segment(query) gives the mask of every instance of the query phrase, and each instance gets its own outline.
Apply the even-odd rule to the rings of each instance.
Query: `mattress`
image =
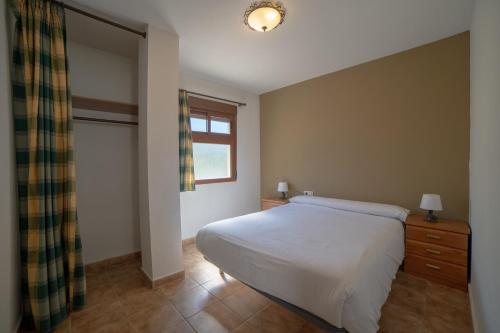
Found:
[[[404,257],[404,230],[401,220],[405,219],[408,211],[396,206],[382,205],[324,198],[313,198],[300,197],[292,198],[290,203],[264,211],[212,223],[201,229],[196,236],[197,247],[209,261],[237,279],[257,289],[301,308],[323,319],[334,326],[347,329],[351,333],[361,332],[368,333],[377,331],[382,307],[390,291],[392,281]]]

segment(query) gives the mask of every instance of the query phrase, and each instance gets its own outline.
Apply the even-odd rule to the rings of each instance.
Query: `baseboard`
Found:
[[[130,253],[128,254],[110,258],[84,265],[87,272],[96,272],[105,269],[110,266],[120,264],[125,264],[131,262],[136,262],[137,260],[141,261],[141,251]]]
[[[157,279],[153,281],[152,282],[152,289],[157,288],[161,286],[170,281],[182,278],[185,276],[185,271],[183,270],[178,272],[162,277]]]
[[[141,266],[140,271],[144,280],[149,287],[152,288],[152,279],[146,271],[145,272],[143,266],[142,268]]]
[[[104,270],[110,266],[120,264],[125,264],[131,262],[136,262],[141,260],[141,252],[139,251],[128,254],[103,260],[85,265],[86,271],[89,272],[98,272]],[[177,279],[184,277],[184,270],[175,273],[159,278],[153,280],[149,275],[141,266],[140,272],[141,271],[144,279],[147,285],[152,289],[157,288],[162,285],[172,280]],[[183,240],[183,245],[193,243],[195,238],[191,238],[186,240],[185,244]]]
[[[474,300],[473,291],[471,287],[471,285],[469,282],[468,287],[469,301],[471,312],[472,321],[473,329],[474,333],[481,333],[481,331],[479,327],[478,319],[477,317],[475,304]]]
[[[195,243],[195,239],[196,239],[195,237],[192,237],[184,239],[182,241],[182,246],[190,245],[191,244]]]
[[[22,313],[19,317],[14,333],[18,333],[21,332],[22,315]]]
[[[179,279],[184,277],[186,275],[185,274],[184,270],[171,274],[158,278],[153,280],[149,275],[147,272],[146,273],[142,267],[141,271],[146,282],[151,289],[155,289],[173,280]]]

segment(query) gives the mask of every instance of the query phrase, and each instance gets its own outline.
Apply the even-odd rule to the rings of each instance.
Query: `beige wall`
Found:
[[[469,106],[469,32],[452,37],[261,95],[261,191],[263,196],[274,195],[277,182],[282,179],[287,180],[294,191],[313,190],[316,195],[398,204],[417,211],[422,192],[441,194],[445,210],[442,216],[466,219],[468,215]]]

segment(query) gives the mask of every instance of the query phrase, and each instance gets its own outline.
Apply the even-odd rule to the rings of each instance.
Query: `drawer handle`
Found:
[[[441,239],[441,237],[437,235],[429,234],[427,234],[427,238],[436,239]]]
[[[438,270],[442,269],[438,266],[430,264],[426,264],[427,267],[437,270]]]
[[[432,254],[440,255],[441,253],[440,251],[431,249],[426,249],[426,251]]]

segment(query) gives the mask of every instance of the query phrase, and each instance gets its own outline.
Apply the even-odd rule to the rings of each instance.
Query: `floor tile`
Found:
[[[257,330],[257,328],[253,326],[249,323],[247,321],[242,324],[243,325],[238,326],[235,330],[231,331],[234,333],[261,333],[261,331]]]
[[[249,318],[249,317],[268,305],[270,301],[259,293],[248,287],[245,286],[235,291],[232,295],[222,299],[222,302],[235,312],[245,319]]]
[[[324,330],[314,324],[310,323],[305,323],[299,330],[297,333],[329,333],[333,331],[331,330]]]
[[[192,330],[172,304],[168,304],[159,308],[144,309],[130,316],[130,322],[137,332],[142,333],[183,332],[192,332]]]
[[[195,268],[191,269],[187,269],[186,272],[187,277],[188,277],[200,284],[203,284],[208,281],[214,278],[217,278],[220,274],[219,269],[213,265],[209,263],[203,263],[201,264],[196,266]]]
[[[226,274],[220,276],[218,268],[205,260],[194,244],[189,244],[184,247],[184,266],[186,270],[186,277],[169,281],[157,289],[151,290],[144,280],[138,256],[127,261],[104,266],[94,265],[87,273],[87,305],[85,309],[72,313],[70,317],[52,332],[57,333],[78,333],[82,332],[103,333],[185,333],[224,332],[253,333],[263,332],[268,333],[329,333],[333,331],[327,327],[318,327],[315,322],[304,318],[263,296],[259,293]],[[379,332],[390,333],[406,332],[413,333],[473,333],[468,294],[403,272],[398,272],[387,301],[382,310]]]
[[[429,282],[428,286],[425,293],[427,303],[432,305],[434,304],[438,306],[441,305],[446,306],[461,307],[465,310],[469,310],[469,298],[467,293],[460,290],[441,285],[435,283]]]
[[[447,319],[442,318],[439,314],[427,317],[423,319],[423,325],[422,332],[425,333],[472,333],[473,331],[472,325],[468,319],[464,319],[459,316],[456,317],[456,320],[451,321]]]
[[[398,284],[394,283],[386,303],[392,304],[405,309],[417,315],[421,316],[425,313],[426,298],[425,291],[423,292],[417,289],[408,286],[404,284]]]
[[[382,309],[382,317],[379,323],[379,332],[388,333],[420,333],[422,326],[422,317],[418,315],[414,312],[398,305],[395,305],[390,303],[386,303]]]
[[[92,332],[95,333],[135,333],[137,332],[128,321],[118,321],[120,322],[115,322],[109,323],[101,327],[94,331]]]
[[[191,316],[217,300],[214,296],[201,286],[197,286],[189,290],[181,292],[172,297],[171,300],[174,305],[181,314],[186,318]]]
[[[149,288],[146,283],[144,277],[141,272],[134,271],[127,275],[116,276],[109,279],[113,282],[113,287],[118,295],[122,295],[135,293],[144,291],[145,288]]]
[[[170,298],[181,292],[187,291],[195,287],[199,286],[199,284],[193,280],[189,278],[185,277],[181,277],[183,278],[180,278],[168,281],[161,285],[159,288],[162,292]]]
[[[127,320],[126,314],[120,302],[118,301],[111,303],[104,303],[96,305],[74,313],[71,316],[71,332],[78,333],[80,332],[84,333],[97,331],[108,325],[118,322],[123,322]]]
[[[420,277],[415,276],[401,271],[400,271],[398,272],[397,273],[396,278],[393,282],[393,284],[402,285],[406,287],[418,290],[423,293],[425,292],[429,283],[428,281]]]
[[[87,288],[86,303],[86,307],[90,307],[98,304],[105,303],[111,303],[117,300],[118,296],[112,283],[106,282],[101,282],[103,283],[89,285]]]
[[[169,297],[162,292],[163,291],[157,289],[153,290],[146,288],[143,290],[145,291],[126,294],[119,298],[124,308],[124,311],[129,315],[145,310],[160,308],[166,305],[170,305]]]
[[[228,332],[240,325],[243,321],[243,318],[231,310],[220,301],[216,301],[207,306],[201,311],[190,317],[188,321],[195,330],[199,333],[221,333]]]
[[[118,279],[129,277],[132,275],[139,276],[143,276],[142,272],[141,272],[139,267],[131,266],[125,266],[121,267],[118,267],[114,269],[111,269],[106,272],[110,281],[114,281]]]
[[[71,320],[72,319],[68,318],[56,327],[52,332],[53,333],[71,333]]]
[[[227,274],[222,275],[218,274],[216,277],[204,283],[203,286],[206,289],[212,294],[218,298],[221,299],[225,298],[235,293],[236,291],[244,286],[242,283]]]
[[[271,304],[259,312],[249,318],[242,326],[238,328],[235,332],[252,332],[275,333],[297,333],[304,327],[305,321],[302,317],[290,311],[275,303],[271,303]]]
[[[426,310],[424,314],[424,331],[429,332],[472,332],[472,322],[468,294],[462,291],[438,284],[430,283],[426,292]]]
[[[203,265],[205,263],[205,259],[203,257],[199,256],[188,256],[190,257],[185,256],[184,259],[184,264],[185,270],[192,270],[199,266]]]

